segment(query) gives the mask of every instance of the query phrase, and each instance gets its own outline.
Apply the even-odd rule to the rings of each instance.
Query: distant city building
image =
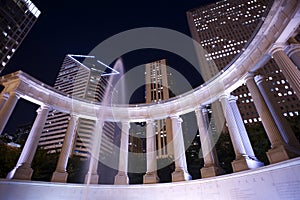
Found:
[[[41,12],[37,8],[30,0],[1,0],[0,3],[0,74],[14,53],[28,33],[36,21],[39,16]]]
[[[170,88],[171,75],[172,74],[168,73],[166,59],[162,59],[154,62],[149,63],[145,65],[146,71],[145,75],[146,83],[146,103],[159,102],[170,98],[170,94],[172,90]],[[172,142],[172,125],[170,119],[166,119],[160,120],[155,121],[156,125],[155,127],[156,137],[156,141],[157,157],[160,158],[170,157],[173,156],[173,150],[171,142]]]
[[[95,66],[100,64],[95,58],[91,58],[87,56],[81,56],[67,55],[64,60],[54,85],[56,89],[71,97],[78,98],[82,98],[90,101],[101,102],[104,97],[105,91],[109,86],[108,82],[109,76],[102,76],[103,71],[99,70]],[[53,110],[49,114],[43,131],[39,143],[41,147],[47,150],[51,153],[59,152],[61,150],[65,134],[66,133],[70,117],[69,114]],[[94,129],[95,121],[87,119],[83,119],[79,118],[76,131],[76,138],[74,142],[72,154],[84,157],[89,156],[92,140],[92,136]],[[113,150],[113,144],[115,127],[115,123],[109,122],[105,122],[104,124],[100,155],[107,156],[111,154]],[[80,62],[79,59],[88,59],[92,67],[88,67]]]
[[[225,69],[227,65],[235,59],[238,54],[243,52],[250,41],[252,36],[263,22],[264,18],[268,13],[269,8],[273,2],[268,0],[224,0],[198,8],[193,9],[187,12],[187,16],[190,30],[193,38],[201,44],[204,49],[200,56],[208,63],[201,62],[201,70],[204,81],[207,81],[220,72]],[[282,73],[272,58],[266,65],[257,71],[266,77],[270,86],[270,90],[273,94],[284,116],[299,116],[300,103]],[[243,85],[231,93],[239,98],[237,103],[245,124],[252,124],[261,121],[255,107],[250,93],[245,85]],[[212,104],[212,109],[215,107]]]

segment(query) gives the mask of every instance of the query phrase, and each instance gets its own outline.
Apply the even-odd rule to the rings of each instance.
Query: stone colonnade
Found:
[[[274,163],[289,159],[300,155],[300,145],[291,129],[286,125],[286,121],[280,114],[274,103],[271,99],[267,89],[264,77],[250,73],[248,73],[244,80],[250,92],[261,120],[271,144],[271,147],[267,154],[270,163]],[[233,172],[236,172],[259,167],[264,165],[256,157],[249,139],[236,102],[237,98],[227,93],[223,93],[219,97],[225,117],[235,154],[235,159],[232,163]],[[49,111],[52,109],[50,105],[42,105],[37,111],[37,116],[15,168],[6,177],[10,179],[23,179],[30,180],[33,172],[31,165],[33,159],[37,148],[39,139]],[[204,160],[204,166],[201,170],[201,174],[203,178],[210,177],[222,174],[223,170],[220,168],[210,129],[206,105],[199,105],[195,110]],[[299,54],[299,45],[295,45],[289,50],[287,55],[282,46],[274,45],[270,53],[280,68],[299,99],[300,97],[300,87]],[[187,169],[182,128],[182,120],[179,115],[172,114],[168,117],[172,120],[173,137],[172,144],[174,148],[174,152],[175,170],[172,174],[172,181],[182,181],[191,179]],[[71,113],[68,127],[55,172],[53,174],[52,181],[57,182],[66,182],[68,174],[66,170],[67,162],[70,155],[74,138],[78,116]],[[147,172],[144,177],[144,183],[156,183],[160,181],[157,175],[156,152],[156,146],[154,120],[147,118],[146,125]],[[122,130],[118,172],[115,178],[115,184],[128,184],[128,141],[130,125],[130,120],[128,121],[122,121]],[[95,184],[98,183],[99,176],[97,172],[102,132],[104,121],[98,119],[95,124],[93,140],[97,142],[92,147],[89,171],[86,176],[86,182]],[[12,91],[0,94],[0,133],[2,132],[17,102],[21,95],[16,91]]]

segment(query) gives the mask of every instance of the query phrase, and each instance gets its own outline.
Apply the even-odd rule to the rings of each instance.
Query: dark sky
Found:
[[[190,36],[186,18],[186,11],[215,1],[216,0],[180,1],[153,0],[149,1],[92,1],[88,0],[84,1],[59,0],[43,1],[45,0],[35,1],[32,2],[40,9],[41,14],[33,28],[18,49],[2,73],[2,75],[21,70],[49,85],[53,85],[63,60],[66,54],[88,54],[97,44],[114,35],[126,30],[143,27],[160,27],[167,28],[178,31]],[[193,87],[200,85],[202,81],[198,73],[189,68],[187,63],[181,59],[169,53],[156,50],[131,52],[123,57],[125,70],[158,59],[167,58],[168,64],[177,69],[186,76],[190,80]],[[22,100],[18,103],[6,129],[10,132],[18,125],[32,122],[36,106]]]

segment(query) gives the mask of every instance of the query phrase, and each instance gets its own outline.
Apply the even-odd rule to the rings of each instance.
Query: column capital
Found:
[[[169,116],[171,119],[179,118],[179,115],[178,115],[173,114]]]
[[[287,55],[290,56],[297,52],[300,52],[300,44],[292,44],[288,45],[285,49]]]
[[[80,117],[76,114],[71,113],[70,116],[70,118],[68,119],[74,118],[76,120],[80,119],[78,118]]]
[[[18,99],[22,96],[17,92],[15,91],[11,91],[7,93],[9,94],[9,96],[13,95],[17,97]]]
[[[230,93],[224,93],[219,96],[219,101],[221,101],[223,99],[228,99],[230,97]]]
[[[200,105],[196,107],[195,112],[198,117],[201,113],[203,114],[207,114],[208,112],[208,110],[205,105]]]
[[[169,117],[173,120],[177,120],[178,123],[182,123],[183,122],[182,118],[178,115],[170,115]]]
[[[264,75],[259,74],[255,76],[254,79],[257,84],[261,83],[262,82],[266,81],[266,79]]]
[[[44,104],[40,106],[37,110],[38,113],[42,111],[43,110],[50,110],[51,108],[52,107],[46,104]]]
[[[122,130],[126,129],[125,128],[125,126],[127,130],[128,129],[130,128],[130,121],[123,121],[121,122],[122,126]]]
[[[235,103],[237,101],[238,97],[233,95],[229,95],[228,97],[228,101],[231,103],[234,102]]]
[[[9,93],[5,92],[3,93],[1,93],[1,97],[6,100],[9,98]]]
[[[152,119],[147,119],[146,122],[147,125],[150,124],[154,125],[155,123],[156,122]]]
[[[278,44],[274,44],[269,50],[269,53],[272,57],[273,55],[273,54],[279,51],[283,51],[286,46],[285,44],[279,43]]]
[[[255,74],[256,73],[248,72],[244,78],[245,81],[247,82],[247,81],[252,79],[253,81]]]
[[[102,119],[98,119],[97,118],[96,123],[98,123],[101,125],[99,126],[103,128],[104,124],[104,120]],[[76,119],[77,121],[79,117],[75,115]],[[122,125],[123,127],[123,122]]]

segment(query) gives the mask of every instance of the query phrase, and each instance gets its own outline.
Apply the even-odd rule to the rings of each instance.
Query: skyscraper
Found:
[[[0,74],[14,53],[28,33],[36,21],[39,16],[41,12],[37,8],[30,0],[1,0],[0,3]]]
[[[252,35],[254,35],[259,28],[268,12],[269,9],[273,2],[268,0],[224,0],[202,7],[193,9],[187,12],[187,17],[192,37],[201,44],[204,50],[201,55],[209,64],[202,63],[201,68],[202,75],[205,81],[207,81],[219,72],[225,69],[228,64],[235,59],[238,54],[242,52],[251,40]],[[257,71],[266,77],[270,86],[270,90],[273,94],[284,116],[292,116],[299,115],[300,103],[280,70],[272,58],[270,61]],[[250,94],[245,84],[234,91],[233,94],[238,97],[238,104],[244,123],[249,124],[255,123],[261,121],[256,110]]]
[[[99,70],[95,66],[100,64],[97,59],[89,56],[83,56],[67,55],[64,60],[55,83],[53,87],[71,97],[84,99],[95,102],[100,102],[103,100],[106,88],[111,86],[108,83],[108,76],[101,76],[105,71],[106,66],[102,66],[103,70]],[[60,112],[53,110],[49,114],[43,131],[39,143],[40,146],[52,153],[56,152],[61,150],[65,134],[67,130],[69,119],[70,118],[69,114]],[[92,140],[92,135],[95,125],[95,121],[92,120],[79,118],[76,131],[76,137],[74,141],[72,154],[84,157],[89,156]],[[100,155],[107,156],[111,154],[113,149],[113,141],[114,137],[115,123],[109,122],[105,122],[103,130],[103,134],[101,144],[101,148]],[[84,61],[94,67],[88,67],[80,62],[79,59],[87,59]]]
[[[170,98],[170,90],[171,92],[169,81],[171,74],[167,72],[167,64],[165,59],[152,62],[145,65],[146,71],[145,75],[146,83],[146,103],[157,102]],[[156,140],[157,158],[163,158],[173,156],[173,150],[171,142],[172,140],[172,125],[170,119],[166,119],[164,120],[157,120],[155,128],[156,136]]]

